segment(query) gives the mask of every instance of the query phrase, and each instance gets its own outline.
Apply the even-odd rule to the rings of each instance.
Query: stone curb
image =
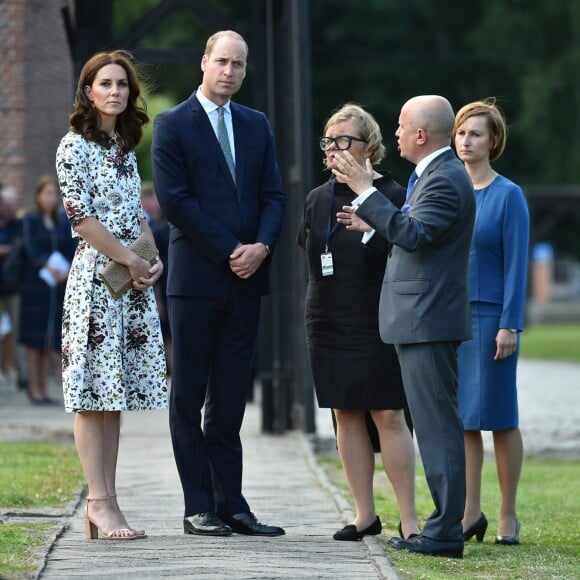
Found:
[[[345,523],[351,522],[354,518],[354,514],[352,507],[342,494],[338,488],[331,482],[326,473],[320,466],[317,461],[313,449],[313,444],[304,433],[299,432],[299,438],[302,446],[302,450],[307,459],[307,463],[312,472],[316,475],[319,485],[329,493],[340,512]],[[361,541],[364,544],[370,560],[376,568],[378,576],[386,580],[401,580],[389,559],[386,557],[383,546],[379,543],[377,539],[371,536],[364,536]]]

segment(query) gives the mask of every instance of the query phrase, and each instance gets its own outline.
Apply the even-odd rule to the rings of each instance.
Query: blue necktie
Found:
[[[410,196],[416,182],[418,178],[418,176],[415,170],[414,169],[409,179],[407,189],[406,198],[407,200]]]
[[[229,138],[224,118],[224,107],[218,107],[218,140],[226,160],[226,161],[235,184],[235,167],[231,150]]]

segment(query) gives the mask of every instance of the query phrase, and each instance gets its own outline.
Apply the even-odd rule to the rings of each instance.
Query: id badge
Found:
[[[325,277],[334,275],[332,252],[324,252],[321,254],[321,258],[322,276]]]

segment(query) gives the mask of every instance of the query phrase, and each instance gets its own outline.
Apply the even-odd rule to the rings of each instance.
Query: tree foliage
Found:
[[[332,110],[349,101],[359,102],[374,114],[383,130],[384,141],[389,153],[384,164],[400,182],[405,182],[410,170],[409,163],[399,158],[394,135],[402,102],[417,94],[443,94],[456,109],[470,101],[494,95],[505,114],[510,130],[506,151],[494,166],[525,188],[540,184],[574,184],[580,182],[580,142],[577,138],[580,121],[580,4],[577,0],[472,0],[460,3],[443,0],[351,0],[302,0],[309,2],[311,39],[312,114],[310,139],[314,144]],[[230,2],[219,0],[174,2],[175,10],[162,18],[132,47],[141,50],[149,48],[188,49],[193,55],[190,62],[174,62],[169,52],[168,61],[149,67],[149,73],[169,101],[176,102],[188,96],[202,79],[199,64],[206,38],[217,29],[216,17],[226,26],[238,30],[249,40],[250,52],[248,75],[238,99],[252,106],[253,82],[259,82],[252,70],[252,31],[260,26],[266,1]],[[148,11],[162,3],[158,0],[115,0],[115,34],[122,40]],[[314,148],[315,182],[324,179],[320,152]],[[283,0],[273,0],[272,6],[279,9]],[[577,226],[579,217],[572,217]]]

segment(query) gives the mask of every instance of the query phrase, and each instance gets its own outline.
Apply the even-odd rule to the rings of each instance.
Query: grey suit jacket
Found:
[[[446,151],[432,161],[419,178],[406,205],[399,209],[378,192],[371,194],[357,210],[357,214],[374,228],[377,232],[394,245],[387,263],[380,300],[379,319],[381,338],[385,343],[402,344],[439,341],[462,341],[471,338],[468,278],[468,261],[475,214],[475,199],[471,181],[464,167],[452,151]]]

